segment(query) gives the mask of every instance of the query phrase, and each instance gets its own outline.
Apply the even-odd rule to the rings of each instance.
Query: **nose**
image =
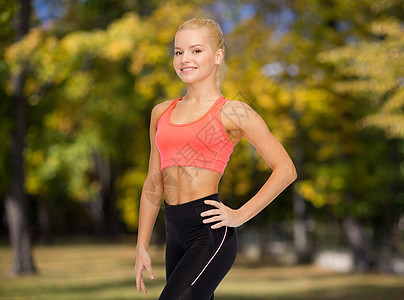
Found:
[[[188,52],[184,52],[182,56],[182,63],[186,63],[190,62],[190,58]]]

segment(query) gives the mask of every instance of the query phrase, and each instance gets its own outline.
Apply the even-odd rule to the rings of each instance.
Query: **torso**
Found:
[[[222,175],[218,172],[201,168],[186,166],[174,166],[165,168],[162,171],[163,174],[165,201],[171,205],[176,205],[185,203],[218,192],[218,186]],[[214,101],[209,101],[203,102],[203,106],[196,108],[194,104],[187,103],[186,101],[179,101],[171,115],[170,122],[177,124],[184,124],[196,120],[200,117],[213,105]],[[221,112],[222,122],[228,137],[233,144],[237,144],[241,137],[241,132],[238,130],[236,122],[232,121],[229,117],[233,111],[231,108],[238,101],[232,101],[228,100],[224,105]],[[175,100],[169,100],[160,104],[161,106],[160,114]]]

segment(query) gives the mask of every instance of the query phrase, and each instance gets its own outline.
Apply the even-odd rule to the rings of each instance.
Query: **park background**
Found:
[[[136,295],[132,269],[135,256],[139,198],[148,167],[150,115],[152,108],[163,100],[182,97],[186,88],[172,68],[173,38],[179,24],[190,17],[208,17],[219,21],[225,32],[227,75],[222,91],[226,98],[245,102],[260,114],[272,132],[284,145],[297,167],[299,179],[254,219],[238,229],[240,241],[238,260],[218,290],[216,299],[403,299],[404,291],[404,22],[404,2],[400,0],[284,0],[250,1],[68,0],[0,0],[0,244],[0,299],[156,299],[164,284],[164,221],[160,213],[153,235],[151,251],[158,280],[145,282],[150,287],[148,295]],[[254,195],[270,175],[270,169],[250,144],[243,138],[235,148],[219,186],[221,197],[230,207],[237,208]]]

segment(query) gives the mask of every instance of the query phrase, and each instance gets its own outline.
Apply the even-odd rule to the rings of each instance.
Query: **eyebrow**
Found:
[[[200,46],[198,47],[205,47],[203,45],[199,44],[194,44],[196,45],[191,45],[190,48],[196,47]],[[181,47],[174,47],[174,49],[181,49]]]

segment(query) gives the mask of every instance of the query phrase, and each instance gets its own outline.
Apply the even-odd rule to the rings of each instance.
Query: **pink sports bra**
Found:
[[[175,124],[170,121],[171,114],[176,105],[182,98],[174,100],[166,110],[162,113],[157,122],[157,130],[155,139],[157,147],[160,153],[161,161],[161,170],[167,167],[176,166],[192,166],[215,171],[223,173],[234,147],[233,143],[229,140],[227,136],[221,120],[221,110],[223,106],[228,100],[221,95],[203,116],[192,122],[184,124]]]

